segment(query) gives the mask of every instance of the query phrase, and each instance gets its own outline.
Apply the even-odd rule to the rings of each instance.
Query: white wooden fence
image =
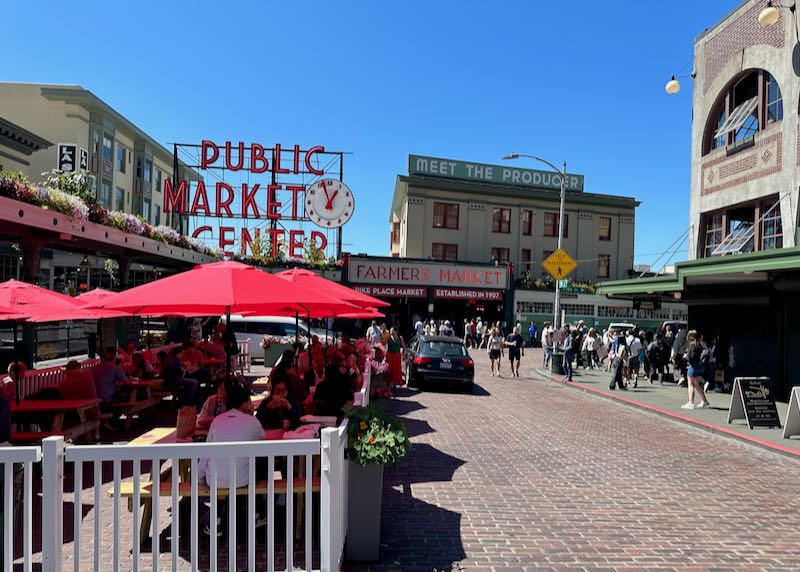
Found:
[[[16,529],[19,524],[18,514],[22,516],[22,564],[24,572],[30,572],[33,563],[32,542],[33,510],[32,473],[34,464],[39,464],[42,454],[40,447],[5,447],[0,450],[0,461],[2,465],[3,491],[3,533],[0,542],[2,549],[2,562],[3,572],[10,572],[13,568]],[[20,475],[22,483],[14,483]]]
[[[341,427],[322,429],[321,439],[228,443],[159,444],[142,446],[115,445],[65,445],[62,437],[49,437],[41,447],[19,447],[0,449],[0,461],[4,467],[4,507],[15,506],[12,463],[24,464],[22,555],[24,571],[30,570],[33,557],[31,540],[34,493],[30,476],[35,464],[42,460],[41,553],[42,569],[48,572],[95,570],[234,570],[316,570],[336,572],[341,564],[347,524],[347,461],[343,458],[347,440],[346,421]],[[15,544],[11,512],[5,509],[2,542],[4,571],[11,571]],[[236,489],[234,478],[227,482],[227,475],[237,475],[237,459],[246,467],[246,485]],[[65,501],[74,507],[65,514],[72,522],[72,539],[63,533]],[[149,526],[153,537],[149,549],[143,550],[140,540],[144,526]],[[278,532],[276,547],[276,509],[285,515],[285,529]],[[227,525],[218,533],[218,520],[227,510]],[[208,532],[200,523],[208,501]],[[65,472],[72,477],[72,491],[65,492]],[[200,467],[207,463],[208,487],[203,482]],[[256,529],[256,517],[266,517],[265,527]],[[168,538],[162,547],[162,534],[168,529]],[[237,510],[246,514],[237,519]],[[318,491],[320,502],[313,501]],[[227,562],[217,562],[226,555]]]
[[[20,387],[20,399],[34,394],[43,389],[49,387],[56,387],[59,383],[65,379],[66,374],[62,365],[53,367],[38,369],[33,369],[26,371],[24,379]],[[100,359],[88,359],[80,362],[80,370],[91,369],[99,363]]]

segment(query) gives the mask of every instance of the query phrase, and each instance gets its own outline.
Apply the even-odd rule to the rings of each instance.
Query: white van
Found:
[[[253,316],[231,315],[231,324],[237,340],[249,339],[253,361],[262,361],[264,353],[260,347],[261,341],[265,335],[273,336],[277,338],[287,338],[288,343],[286,347],[290,346],[293,342],[299,326],[299,335],[308,338],[309,334],[309,328],[305,320],[300,319],[296,322],[295,317],[277,316]],[[321,342],[325,343],[325,331],[311,328],[311,335],[317,335]]]

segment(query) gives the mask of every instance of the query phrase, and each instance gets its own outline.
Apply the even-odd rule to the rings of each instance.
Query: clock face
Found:
[[[336,228],[345,224],[352,216],[354,209],[354,199],[351,191],[344,183],[333,179],[321,179],[308,188],[305,193],[305,213],[317,225],[324,228]]]

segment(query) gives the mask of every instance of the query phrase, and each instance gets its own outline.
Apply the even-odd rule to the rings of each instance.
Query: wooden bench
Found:
[[[129,401],[108,403],[104,405],[105,408],[114,410],[120,415],[125,414],[125,419],[124,426],[125,430],[130,429],[132,421],[133,414],[141,412],[155,407],[162,399],[161,397],[151,396],[141,400],[135,400],[135,392],[133,392],[134,399]]]
[[[144,507],[140,529],[140,545],[149,537],[152,518],[152,506],[153,488],[152,481],[141,481],[139,485],[140,502]],[[127,510],[132,513],[134,508],[133,503],[135,489],[132,480],[120,483],[119,497],[127,500]],[[273,485],[275,494],[288,492],[287,479],[279,478],[282,474],[276,471]],[[305,495],[306,477],[295,477],[293,481],[293,494],[298,495]],[[159,487],[159,497],[172,497],[172,481],[162,480]],[[255,483],[255,495],[269,495],[269,484],[267,480],[260,480]],[[182,498],[191,496],[191,482],[179,482],[178,487],[178,496]],[[206,485],[197,483],[197,496],[201,498],[211,498],[211,488]],[[320,477],[312,477],[311,482],[311,493],[320,493]],[[296,526],[298,537],[300,532],[302,523],[302,508],[296,508]],[[229,487],[221,488],[217,487],[217,499],[227,498],[229,493]],[[236,489],[236,496],[247,496],[249,492],[248,485]],[[114,497],[114,487],[108,490],[109,496]]]

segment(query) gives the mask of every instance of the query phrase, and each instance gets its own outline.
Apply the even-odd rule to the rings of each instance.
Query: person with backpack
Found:
[[[663,385],[664,365],[664,353],[668,351],[662,335],[659,331],[647,346],[647,357],[649,365],[648,379],[652,385],[657,376],[662,386]]]
[[[629,354],[626,344],[626,339],[624,335],[619,335],[615,343],[613,360],[611,360],[611,367],[612,377],[609,389],[614,391],[617,387],[621,390],[627,390],[623,380],[623,371],[628,360]]]
[[[700,409],[709,407],[709,403],[703,390],[701,383],[709,364],[710,354],[708,350],[702,343],[702,335],[695,330],[691,330],[686,335],[687,346],[685,360],[687,362],[688,402],[681,406],[682,409]],[[697,395],[700,399],[700,403],[695,406],[694,399]]]

